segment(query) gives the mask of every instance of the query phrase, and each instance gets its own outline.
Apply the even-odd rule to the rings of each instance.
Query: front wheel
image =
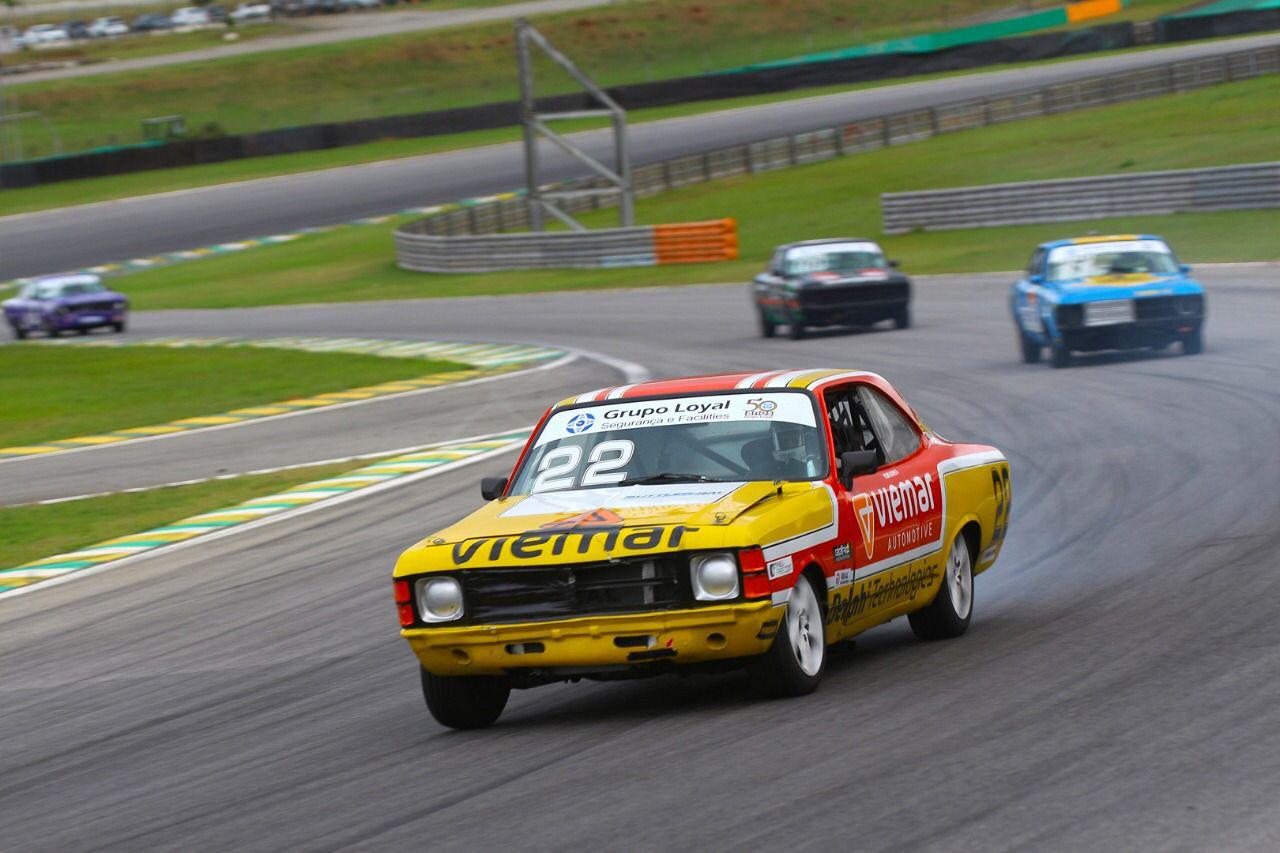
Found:
[[[1071,362],[1071,351],[1065,344],[1058,342],[1053,342],[1050,347],[1050,359],[1052,367],[1057,368],[1065,368],[1070,366]]]
[[[117,333],[123,333],[126,329],[126,323],[123,319],[119,322],[113,323],[112,326],[113,330]]]
[[[501,677],[475,676],[436,676],[421,668],[422,691],[430,713],[442,725],[456,729],[475,729],[490,726],[499,718],[507,703],[511,689],[508,679]]]
[[[791,340],[802,340],[806,335],[806,327],[802,321],[794,320],[789,325],[789,336]]]
[[[1183,355],[1193,355],[1201,353],[1203,348],[1202,333],[1200,329],[1193,331],[1180,336],[1180,344]]]
[[[776,331],[776,325],[767,317],[763,311],[759,311],[759,321],[761,333],[764,338],[771,338],[775,337]]]
[[[968,543],[963,534],[958,534],[951,547],[944,569],[944,577],[933,601],[928,606],[907,615],[913,632],[919,639],[928,641],[959,637],[966,631],[972,617],[973,593],[972,557]]]
[[[749,675],[756,690],[766,696],[783,697],[801,696],[812,692],[817,688],[825,669],[826,660],[825,623],[821,604],[808,575],[800,574],[796,580],[782,623],[768,652],[756,659],[750,666]]]
[[[1025,333],[1019,330],[1018,334],[1020,346],[1020,351],[1023,362],[1028,364],[1037,363],[1041,360],[1042,353],[1042,349],[1040,345],[1028,337]]]
[[[906,329],[911,327],[911,318],[909,305],[904,305],[894,311],[893,321],[896,329]]]

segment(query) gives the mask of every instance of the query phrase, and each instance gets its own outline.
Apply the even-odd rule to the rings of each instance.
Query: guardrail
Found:
[[[397,259],[400,266],[414,271],[444,273],[485,272],[514,269],[616,267],[718,261],[736,258],[738,245],[735,219],[704,222],[577,231],[439,236],[412,231],[414,223],[396,231]]]
[[[1086,78],[987,98],[973,98],[942,105],[859,120],[824,129],[741,144],[632,168],[634,194],[643,197],[707,181],[824,161],[841,156],[927,139],[941,134],[1184,91],[1271,74],[1280,73],[1280,45],[1141,68],[1115,75]],[[447,237],[520,231],[529,227],[526,203],[520,194],[512,193],[459,205],[443,205],[423,219],[404,226],[396,231],[397,255],[402,268],[421,269],[407,252],[414,241],[409,235]],[[606,195],[589,195],[564,200],[563,208],[572,215],[610,206],[614,200]],[[551,190],[604,189],[605,181],[582,179],[552,185]]]
[[[1280,161],[1224,167],[1109,175],[1081,178],[1000,184],[933,191],[882,194],[884,233],[896,234],[916,230],[939,230],[1104,218],[1126,215],[1280,207]]]

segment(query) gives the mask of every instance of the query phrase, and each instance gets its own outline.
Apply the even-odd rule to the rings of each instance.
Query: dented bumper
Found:
[[[435,675],[497,675],[533,669],[601,667],[608,670],[663,662],[678,665],[758,655],[769,649],[785,608],[763,601],[654,613],[583,617],[539,622],[481,626],[410,628],[401,631],[423,667]]]

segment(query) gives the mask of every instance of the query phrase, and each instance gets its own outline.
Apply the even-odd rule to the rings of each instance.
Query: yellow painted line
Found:
[[[329,399],[368,399],[377,396],[376,392],[355,390],[349,391],[333,392],[322,395],[322,398]]]
[[[320,407],[333,405],[336,401],[316,398],[305,398],[303,399],[294,399],[285,401],[285,405],[296,407]]]
[[[9,587],[22,587],[48,580],[47,576],[15,575],[5,575],[0,577],[0,586]]]
[[[120,442],[128,439],[123,436],[99,435],[85,437],[64,439],[58,440],[56,444],[89,445],[99,445]]]
[[[193,424],[196,425],[219,425],[238,422],[244,419],[225,415],[216,415],[214,416],[204,416],[184,419],[170,422],[179,425]]]
[[[181,427],[162,425],[150,426],[132,428],[115,431],[115,434],[126,435],[153,435],[168,434],[185,431]]]
[[[23,455],[29,455],[56,452],[66,449],[54,446],[20,446],[14,447],[0,448],[0,454]]]
[[[232,410],[227,413],[231,415],[252,416],[260,416],[282,414],[291,410],[287,408],[276,406],[262,406]]]

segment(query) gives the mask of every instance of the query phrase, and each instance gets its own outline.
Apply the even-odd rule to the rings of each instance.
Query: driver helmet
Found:
[[[771,429],[772,447],[772,454],[775,461],[780,462],[794,461],[804,463],[808,457],[805,444],[806,430],[802,425],[782,422],[773,424]]]

